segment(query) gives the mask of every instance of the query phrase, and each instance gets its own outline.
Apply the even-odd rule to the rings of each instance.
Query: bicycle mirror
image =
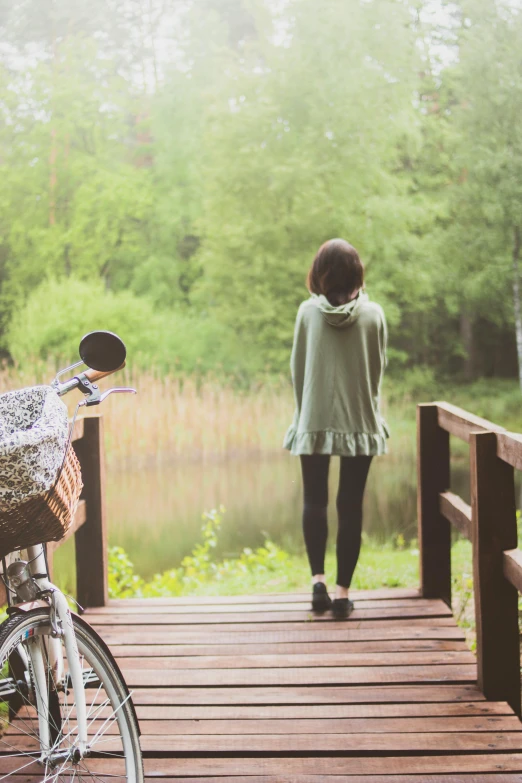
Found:
[[[124,363],[126,356],[126,347],[122,340],[115,334],[109,331],[94,331],[85,335],[80,342],[79,349],[80,359],[90,368],[98,371],[107,372],[115,371]]]

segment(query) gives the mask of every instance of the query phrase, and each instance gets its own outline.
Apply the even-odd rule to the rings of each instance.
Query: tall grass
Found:
[[[270,379],[245,390],[212,376],[161,376],[151,372],[131,372],[126,370],[102,382],[103,389],[118,385],[134,387],[139,395],[111,395],[100,407],[84,409],[85,416],[103,412],[108,459],[113,468],[161,466],[177,461],[209,461],[227,458],[256,456],[281,450],[283,435],[292,420],[293,398],[289,383],[281,379]],[[55,373],[54,365],[40,363],[31,368],[0,367],[0,393],[40,383],[48,383]],[[74,392],[65,398],[71,415],[80,396]]]
[[[117,382],[136,388],[139,396],[121,395],[109,397],[103,406],[108,456],[111,466],[118,469],[160,466],[178,462],[209,462],[226,459],[281,455],[283,437],[292,420],[294,401],[290,383],[285,378],[268,378],[243,390],[223,379],[207,375],[203,378],[163,376],[142,371],[122,373]],[[393,435],[391,459],[410,463],[415,451],[415,405],[407,396],[383,401],[383,410],[391,426]],[[106,386],[114,384],[114,379],[107,379]]]
[[[208,462],[226,459],[256,457],[281,453],[283,436],[292,419],[294,405],[291,387],[286,378],[266,378],[243,389],[225,379],[206,375],[179,376],[160,375],[153,372],[127,370],[104,381],[103,388],[119,385],[135,387],[139,395],[113,395],[106,400],[101,409],[96,407],[85,410],[86,415],[103,412],[108,460],[113,470],[162,466],[178,462]],[[513,429],[522,427],[520,395],[514,381],[479,382],[466,386],[445,386],[419,370],[400,381],[386,379],[383,400],[383,411],[391,427],[390,460],[399,471],[410,465],[415,453],[415,402],[445,398],[469,408],[480,415],[489,414],[499,423]],[[22,368],[3,366],[0,370],[0,392],[37,383],[48,383],[55,373],[55,365],[40,363]],[[66,399],[71,413],[80,396],[73,392]]]
[[[244,458],[281,451],[283,436],[292,419],[293,401],[291,389],[282,381],[269,382],[247,391],[240,390],[227,383],[211,377],[206,378],[157,376],[152,373],[140,372],[128,374],[118,382],[137,388],[138,396],[121,395],[109,397],[103,408],[108,452],[111,463],[121,468],[159,466],[178,461],[209,461],[239,457]]]
[[[134,372],[126,370],[102,382],[103,389],[116,385],[134,387],[139,395],[112,395],[99,407],[84,409],[87,416],[103,411],[108,459],[112,468],[120,469],[160,466],[179,461],[191,462],[250,457],[280,453],[284,434],[291,422],[294,408],[292,389],[286,378],[268,378],[243,390],[223,379],[210,376],[168,376],[142,371]],[[6,367],[0,368],[0,392],[37,383],[48,383],[55,371],[53,364],[39,364],[33,369]],[[414,415],[414,406],[407,402],[408,416],[399,401],[388,407],[384,401],[385,412],[392,422],[396,447],[398,437],[402,442],[396,452],[404,455],[411,450],[404,441],[411,441],[411,425]],[[66,399],[71,414],[80,396],[72,392]]]

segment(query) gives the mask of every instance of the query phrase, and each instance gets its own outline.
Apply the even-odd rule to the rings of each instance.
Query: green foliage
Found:
[[[190,554],[183,558],[180,566],[155,576],[147,583],[134,573],[133,566],[125,552],[120,547],[111,547],[109,554],[109,591],[111,597],[150,597],[215,594],[220,595],[292,590],[301,590],[310,582],[309,567],[304,555],[291,555],[268,539],[263,546],[255,549],[245,548],[238,557],[216,560],[215,555],[224,507],[203,514],[202,538]],[[407,547],[399,535],[393,545],[378,546],[372,542],[365,541],[354,581],[354,588],[369,589],[378,586],[413,586],[418,580],[417,549]],[[333,552],[327,555],[326,572],[333,584],[335,565]]]
[[[112,547],[109,551],[109,593],[111,597],[125,598],[134,596],[153,597],[197,594],[203,589],[229,589],[230,585],[241,585],[240,590],[245,588],[245,582],[265,582],[275,575],[285,572],[291,560],[290,556],[272,542],[266,541],[264,546],[256,549],[245,548],[239,557],[215,562],[214,553],[217,544],[224,508],[203,513],[202,541],[196,545],[191,553],[184,557],[179,567],[157,575],[148,583],[133,573],[133,565],[124,550],[119,547]]]
[[[5,45],[0,54],[0,347],[22,362],[28,354],[52,355],[71,351],[72,337],[55,311],[59,305],[70,314],[57,288],[70,295],[80,281],[93,286],[89,301],[94,322],[105,312],[92,301],[100,295],[111,323],[141,355],[140,362],[166,368],[178,359],[184,370],[232,366],[245,377],[263,368],[286,372],[296,308],[305,295],[304,276],[320,242],[342,234],[359,248],[366,265],[369,294],[384,306],[390,323],[390,373],[400,380],[406,369],[430,368],[410,380],[418,386],[431,378],[515,375],[512,292],[522,201],[521,73],[522,17],[516,5],[488,0],[460,0],[438,15],[425,0],[413,7],[399,1],[315,0],[197,0],[175,5],[150,0],[145,11],[139,3],[92,1],[88,14],[79,0],[1,0],[0,27]],[[23,315],[37,312],[33,292],[50,277],[40,292],[53,292],[38,338],[33,318],[28,339],[23,339]],[[82,313],[74,312],[85,330],[93,326]]]
[[[143,589],[143,595],[149,597],[166,595],[193,594],[210,585],[214,587],[228,583],[242,583],[247,577],[251,581],[264,581],[284,570],[290,559],[289,555],[272,542],[267,541],[264,546],[256,549],[245,548],[239,557],[232,559],[226,559],[216,563],[213,555],[216,547],[224,509],[220,507],[219,511],[215,510],[203,514],[202,542],[196,545],[192,553],[182,560],[180,567],[155,576]]]
[[[188,310],[179,311],[159,310],[148,298],[138,297],[129,291],[114,292],[104,290],[102,282],[89,282],[70,277],[61,281],[49,279],[33,290],[25,304],[13,318],[6,336],[6,343],[12,357],[21,364],[33,357],[44,359],[58,355],[70,361],[77,356],[79,337],[92,329],[107,329],[117,332],[125,341],[134,366],[148,367],[152,365],[170,372],[205,372],[224,365],[230,374],[255,370],[255,357],[242,351],[235,335],[223,325],[215,323],[212,317],[197,317]]]
[[[108,582],[109,596],[113,598],[124,598],[133,597],[141,591],[144,583],[140,577],[134,574],[134,567],[127,554],[121,547],[114,546],[109,548],[108,555]]]

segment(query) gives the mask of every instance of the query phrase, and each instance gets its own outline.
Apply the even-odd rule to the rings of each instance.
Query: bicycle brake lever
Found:
[[[115,387],[106,391],[102,394],[86,398],[79,403],[79,406],[89,407],[93,405],[97,405],[104,401],[104,399],[113,393],[131,393],[135,394],[137,393],[136,389],[124,387]]]
[[[100,403],[108,396],[113,393],[131,393],[136,394],[137,390],[133,388],[127,387],[113,387],[102,394],[100,398]]]

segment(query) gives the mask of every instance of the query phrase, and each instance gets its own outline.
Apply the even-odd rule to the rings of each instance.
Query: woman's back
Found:
[[[386,324],[382,307],[371,301],[362,289],[355,298],[343,305],[334,307],[324,295],[313,295],[300,306],[297,316],[291,365],[296,405],[294,420],[286,435],[284,446],[295,454],[325,453],[352,456],[360,454],[374,455],[385,453],[388,430],[379,410],[379,391],[386,360]]]

